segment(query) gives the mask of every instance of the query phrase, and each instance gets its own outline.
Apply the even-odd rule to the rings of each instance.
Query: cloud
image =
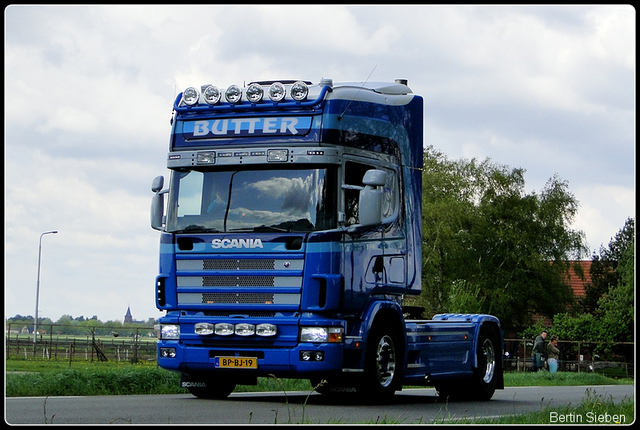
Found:
[[[387,81],[402,77],[425,102],[425,143],[441,150],[451,158],[474,157],[526,169],[527,188],[540,189],[553,174],[567,180],[581,205],[575,227],[584,230],[592,247],[608,242],[635,211],[635,10],[630,6],[345,6],[339,5],[143,6],[9,6],[5,11],[5,310],[11,314],[29,314],[33,306],[38,237],[43,230],[56,229],[61,233],[44,239],[43,306],[55,318],[67,314],[97,315],[102,319],[121,319],[129,304],[136,319],[158,316],[153,299],[153,284],[157,271],[158,233],[149,228],[150,181],[155,175],[165,174],[172,104],[177,94],[187,87],[210,83],[223,87],[261,79],[362,80]]]
[[[574,192],[580,196],[580,207],[574,225],[575,229],[587,232],[587,240],[592,251],[598,251],[601,246],[606,246],[624,226],[627,218],[635,218],[635,190],[630,187],[602,185],[586,188],[580,188]]]

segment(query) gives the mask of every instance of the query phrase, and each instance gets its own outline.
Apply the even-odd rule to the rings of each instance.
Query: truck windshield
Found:
[[[319,168],[315,169],[201,171],[173,171],[167,210],[167,231],[173,233],[265,231],[316,231],[336,228],[336,168]]]

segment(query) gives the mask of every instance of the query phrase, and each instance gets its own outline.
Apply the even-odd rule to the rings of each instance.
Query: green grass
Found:
[[[187,389],[179,388],[179,375],[157,367],[155,363],[133,364],[122,362],[75,362],[70,365],[65,360],[19,360],[6,360],[6,397],[51,396],[129,395],[134,394],[173,394],[188,393]],[[258,385],[238,385],[235,392],[292,391],[312,391],[309,380],[262,378],[258,378]]]
[[[552,373],[545,371],[540,371],[535,373],[527,372],[506,372],[504,375],[505,386],[513,387],[532,386],[553,386],[602,385],[626,385],[634,383],[633,379],[623,378],[611,378],[599,373],[589,373],[583,372],[579,373],[569,372],[562,372]]]
[[[7,397],[24,396],[71,396],[133,394],[165,394],[188,393],[179,386],[179,375],[157,367],[154,361],[135,365],[125,362],[73,362],[70,367],[66,360],[10,359],[6,361],[6,393]],[[598,373],[579,373],[559,372],[554,374],[544,371],[534,373],[521,373],[509,372],[504,374],[505,386],[559,386],[625,384],[633,384],[633,379],[610,378]],[[239,385],[235,392],[288,391],[311,391],[312,387],[308,380],[289,379],[259,378],[258,385]]]
[[[75,362],[70,365],[65,360],[9,359],[6,363],[6,397],[29,396],[81,396],[104,395],[159,394],[171,394],[188,393],[185,389],[179,388],[179,375],[157,367],[155,363],[133,364],[121,362]],[[606,419],[623,421],[628,425],[634,418],[634,400],[630,399],[616,404],[610,399],[603,398],[588,391],[580,406],[550,409],[546,408],[534,413],[507,416],[496,419],[453,419],[449,417],[437,418],[433,424],[445,423],[468,424],[552,424],[580,416],[584,425],[592,422],[588,420]],[[632,379],[610,378],[598,373],[575,373],[559,372],[554,374],[542,371],[537,373],[505,373],[505,387],[536,386],[634,384]],[[238,385],[236,392],[258,392],[265,391],[288,392],[298,391],[311,392],[311,384],[306,380],[265,378],[258,378],[258,386]],[[392,418],[384,417],[368,424],[403,424]]]
[[[465,424],[571,424],[575,425],[590,424],[631,424],[634,420],[634,399],[626,399],[616,404],[612,399],[600,396],[590,389],[577,407],[567,406],[554,408],[546,407],[537,412],[520,414],[491,419],[470,419],[450,420],[446,423]]]

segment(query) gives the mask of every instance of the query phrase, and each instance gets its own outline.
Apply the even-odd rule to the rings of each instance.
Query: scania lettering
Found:
[[[224,249],[233,248],[263,248],[261,239],[212,239],[212,247],[216,249],[221,248],[226,248]]]
[[[350,392],[376,402],[383,402],[404,386],[435,386],[441,396],[487,400],[503,386],[502,367],[503,335],[498,319],[489,315],[440,314],[426,320],[419,309],[403,306],[405,298],[421,292],[421,218],[423,151],[423,99],[411,91],[405,80],[383,83],[335,83],[326,78],[316,84],[306,81],[254,82],[243,88],[234,84],[225,89],[210,85],[187,88],[174,102],[167,166],[171,173],[166,190],[162,175],[152,182],[151,226],[160,232],[159,274],[156,279],[156,306],[164,313],[158,323],[158,365],[181,374],[181,385],[198,397],[225,398],[239,384],[255,384],[258,377],[305,378],[322,394]]]

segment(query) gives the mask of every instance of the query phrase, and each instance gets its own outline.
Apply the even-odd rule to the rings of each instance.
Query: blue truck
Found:
[[[440,396],[488,400],[503,386],[502,367],[503,335],[498,318],[489,315],[443,314],[426,320],[412,307],[403,307],[404,298],[421,293],[423,125],[423,98],[413,93],[403,78],[394,82],[337,83],[325,78],[318,83],[295,81],[253,82],[247,85],[189,87],[175,99],[171,121],[172,126],[167,164],[172,176],[165,190],[163,175],[152,182],[151,226],[160,232],[159,272],[155,287],[157,308],[165,313],[157,323],[159,367],[181,373],[180,384],[198,398],[226,398],[238,384],[255,384],[258,377],[309,379],[318,393],[354,392],[373,401],[385,401],[404,386],[435,386]]]

